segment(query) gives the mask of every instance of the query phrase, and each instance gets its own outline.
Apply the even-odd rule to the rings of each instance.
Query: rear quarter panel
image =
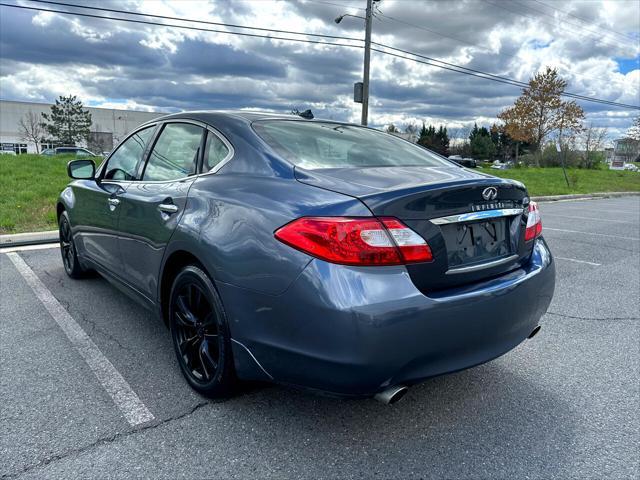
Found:
[[[192,184],[185,212],[170,245],[168,255],[177,250],[188,250],[199,258],[216,281],[268,294],[277,295],[285,291],[312,258],[276,240],[274,236],[275,230],[298,217],[314,215],[321,216],[343,215],[370,216],[371,212],[357,199],[303,184],[290,177],[253,176],[242,173],[203,175]]]

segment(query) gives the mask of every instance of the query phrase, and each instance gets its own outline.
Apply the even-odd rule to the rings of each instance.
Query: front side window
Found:
[[[136,179],[136,174],[137,166],[144,153],[146,145],[154,130],[153,126],[139,131],[130,137],[121,144],[109,159],[106,166],[104,179],[123,180],[127,181]]]
[[[280,120],[254,122],[255,131],[273,148],[286,159],[295,165],[305,169],[361,167],[412,166],[434,167],[451,166],[450,163],[427,150],[395,136],[371,129],[357,126],[318,122],[311,122]]]
[[[209,131],[206,142],[204,155],[204,171],[209,171],[214,168],[227,157],[229,153],[229,149],[220,138]]]
[[[160,181],[180,179],[195,173],[197,159],[204,129],[195,125],[183,123],[170,123],[165,126],[156,142],[150,155],[143,176],[143,181]]]

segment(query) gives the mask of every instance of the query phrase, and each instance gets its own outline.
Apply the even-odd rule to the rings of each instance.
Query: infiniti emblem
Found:
[[[494,187],[488,187],[482,191],[482,196],[485,200],[489,201],[494,200],[497,198],[498,190]]]

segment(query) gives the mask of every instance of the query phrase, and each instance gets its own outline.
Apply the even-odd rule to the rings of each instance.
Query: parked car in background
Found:
[[[510,169],[514,167],[514,162],[512,161],[502,162],[499,160],[495,160],[492,164],[490,168],[500,170],[505,170]]]
[[[159,315],[170,329],[177,362],[189,385],[204,395],[223,398],[233,392],[236,379],[269,381],[347,396],[374,396],[386,403],[396,402],[410,386],[430,377],[475,366],[501,356],[540,331],[539,321],[553,299],[556,265],[543,236],[539,211],[522,183],[461,168],[437,154],[395,136],[358,125],[260,113],[198,112],[167,115],[140,126],[97,168],[91,159],[69,161],[68,174],[74,179],[60,195],[57,207],[63,265],[68,275],[77,278],[94,269]]]
[[[459,155],[453,155],[448,157],[448,159],[462,166],[469,168],[475,168],[478,166],[476,160],[475,160],[471,158],[464,158]]]
[[[41,154],[46,156],[61,155],[74,155],[77,157],[100,157],[101,155],[96,154],[85,148],[81,147],[59,147],[55,148],[42,150]]]

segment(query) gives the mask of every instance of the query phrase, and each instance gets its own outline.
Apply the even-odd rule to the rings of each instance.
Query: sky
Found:
[[[363,49],[294,42],[122,22],[0,7],[0,99],[51,102],[60,95],[76,95],[86,105],[168,112],[198,109],[239,109],[287,112],[311,108],[316,117],[359,123],[360,105],[353,102],[353,83],[362,80]],[[382,0],[377,3],[372,29],[374,41],[462,66],[526,82],[532,75],[550,65],[569,83],[569,92],[629,104],[640,105],[640,2],[620,0],[559,1],[555,0]],[[519,88],[372,52],[369,122],[371,126],[426,124],[446,125],[454,135],[461,134],[475,122],[487,126],[522,93]],[[340,14],[364,15],[365,0],[211,0],[207,1],[127,0],[92,2],[65,0],[70,3],[206,21],[356,38],[364,37],[364,22],[361,18],[345,17],[339,25],[333,21]],[[587,123],[608,128],[611,139],[624,134],[638,111],[579,101],[585,111]],[[10,4],[67,10],[71,8],[21,0],[5,0]],[[250,32],[246,30],[167,20],[165,22],[203,28]],[[356,45],[355,41],[315,38],[322,41]],[[86,13],[115,16],[119,14],[75,9]]]

